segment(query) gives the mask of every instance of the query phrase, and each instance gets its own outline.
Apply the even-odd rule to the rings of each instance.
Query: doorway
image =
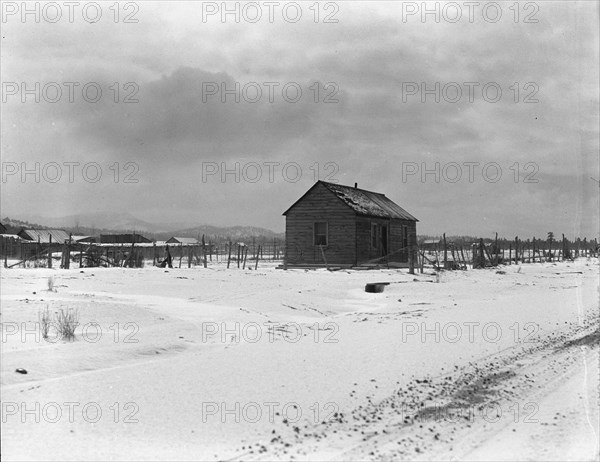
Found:
[[[381,256],[387,256],[388,252],[388,229],[387,225],[381,225],[380,230],[381,228],[380,244],[381,242]]]

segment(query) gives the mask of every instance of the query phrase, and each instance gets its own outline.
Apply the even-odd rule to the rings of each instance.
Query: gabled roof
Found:
[[[178,243],[182,244],[195,245],[199,243],[199,242],[196,238],[186,237],[172,237],[165,242],[167,243]]]
[[[63,230],[59,229],[23,229],[17,234],[24,239],[42,243],[50,243],[50,235],[52,238],[52,243],[59,243],[63,244],[65,241],[69,240],[69,233]]]
[[[74,235],[73,234],[72,239],[74,242],[87,242],[94,241],[97,239],[93,236],[79,235]]]
[[[282,214],[285,215],[298,203],[314,188],[319,184],[323,185],[327,189],[354,211],[357,215],[381,218],[399,219],[413,221],[419,220],[388,198],[383,194],[352,187],[322,181],[318,181],[297,201]]]

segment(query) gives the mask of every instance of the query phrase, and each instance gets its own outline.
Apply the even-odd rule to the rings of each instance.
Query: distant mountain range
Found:
[[[100,213],[81,214],[62,217],[28,217],[27,221],[8,217],[1,219],[2,224],[8,228],[9,232],[16,233],[22,228],[58,228],[63,229],[75,235],[94,235],[116,233],[128,233],[135,232],[156,240],[165,240],[171,237],[200,237],[204,234],[207,238],[241,240],[256,239],[263,240],[284,239],[284,233],[278,233],[265,228],[249,226],[240,226],[222,227],[210,225],[197,225],[186,223],[150,223],[139,219],[129,213],[98,212]]]
[[[162,223],[152,223],[141,220],[129,213],[107,212],[95,212],[89,213],[72,215],[60,217],[47,217],[37,216],[27,217],[27,221],[43,224],[48,227],[71,228],[75,228],[108,229],[122,231],[131,231],[156,233],[157,232],[166,232],[178,229],[189,227],[189,224],[173,223],[164,224]]]

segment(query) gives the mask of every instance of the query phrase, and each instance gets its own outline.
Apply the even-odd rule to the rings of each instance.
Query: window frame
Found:
[[[313,223],[313,245],[316,246],[327,246],[329,245],[328,228],[328,222],[326,221],[316,221],[314,222]],[[319,225],[320,224],[324,224],[325,226],[325,231],[324,235],[325,239],[325,243],[321,244],[317,243],[317,225]],[[319,236],[323,236],[323,234],[319,234]]]

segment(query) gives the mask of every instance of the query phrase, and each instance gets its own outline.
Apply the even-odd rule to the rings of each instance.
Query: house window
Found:
[[[377,224],[372,224],[371,229],[371,238],[372,248],[375,249],[378,247],[378,228]]]
[[[328,245],[328,229],[327,222],[314,222],[314,245]]]

